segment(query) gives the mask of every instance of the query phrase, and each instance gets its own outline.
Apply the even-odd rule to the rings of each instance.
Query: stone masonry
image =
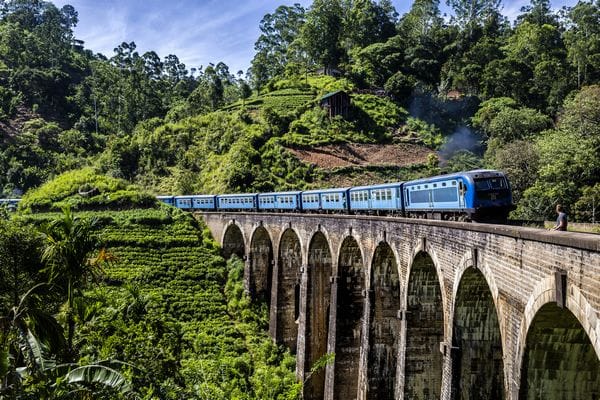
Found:
[[[227,254],[242,254],[246,261],[245,285],[249,293],[270,304],[270,333],[274,340],[290,348],[297,355],[297,378],[306,381],[304,399],[510,399],[600,399],[600,236],[508,226],[383,217],[301,214],[233,213],[199,213]],[[335,362],[330,362],[325,369],[310,374],[311,366],[327,353],[336,353]]]

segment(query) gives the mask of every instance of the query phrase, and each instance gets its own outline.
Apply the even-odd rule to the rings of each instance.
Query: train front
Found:
[[[473,203],[471,207],[476,210],[472,217],[473,221],[481,222],[506,223],[509,213],[516,207],[513,203],[510,184],[505,174],[499,171],[484,170],[474,171],[469,173],[470,182],[475,194],[472,198]]]

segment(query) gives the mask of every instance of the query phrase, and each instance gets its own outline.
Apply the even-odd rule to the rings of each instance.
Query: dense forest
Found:
[[[319,187],[343,183],[385,182],[480,167],[503,169],[510,176],[517,208],[511,217],[537,220],[552,217],[555,203],[565,203],[573,220],[596,221],[595,210],[600,199],[600,1],[581,1],[572,7],[552,11],[549,0],[532,0],[513,22],[503,16],[501,0],[448,0],[453,16],[441,15],[439,0],[415,0],[409,12],[399,16],[389,0],[315,0],[307,10],[299,5],[278,7],[262,19],[250,69],[233,73],[225,63],[206,60],[206,66],[188,69],[175,54],[138,53],[135,42],[117,44],[112,55],[95,54],[73,35],[79,16],[71,5],[60,8],[44,0],[5,0],[0,3],[0,197],[24,197],[16,216],[0,208],[0,398],[297,399],[303,386],[295,380],[293,355],[272,343],[265,333],[268,318],[265,304],[252,304],[243,292],[241,259],[223,260],[204,226],[182,212],[156,203],[155,194],[217,193]],[[329,168],[302,160],[299,152],[353,145],[423,150],[414,162],[402,162],[404,156],[365,165]],[[322,106],[322,98],[337,92],[349,94],[348,112],[335,116]]]
[[[107,175],[132,181],[155,193],[176,193],[264,190],[326,185],[331,176],[362,171],[325,171],[291,156],[289,149],[339,143],[395,143],[409,137],[437,152],[438,157],[411,168],[376,170],[381,181],[482,166],[505,170],[511,178],[518,207],[515,217],[535,219],[552,216],[553,203],[567,203],[573,217],[584,222],[594,218],[599,176],[600,62],[600,4],[589,0],[555,12],[547,0],[533,0],[512,23],[501,14],[501,1],[450,0],[453,17],[442,17],[437,0],[416,0],[407,14],[399,16],[388,0],[316,0],[307,10],[298,5],[280,6],[262,19],[250,70],[233,74],[223,62],[188,70],[174,54],[162,58],[154,52],[138,53],[134,42],[118,44],[110,58],[90,51],[72,34],[79,17],[71,5],[59,9],[49,2],[36,0],[4,0],[0,13],[0,189],[5,197],[17,197],[64,171],[91,165]],[[319,97],[336,89],[349,92],[353,103],[349,115],[330,117],[319,106]]]

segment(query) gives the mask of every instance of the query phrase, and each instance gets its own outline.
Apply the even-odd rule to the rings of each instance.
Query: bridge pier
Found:
[[[266,249],[256,250],[257,237],[266,233],[272,240],[271,294],[263,299],[270,302],[270,334],[277,342],[286,346],[297,356],[297,376],[302,382],[308,378],[311,365],[325,352],[336,352],[336,362],[326,367],[322,377],[309,377],[306,387],[305,399],[429,399],[460,400],[472,397],[515,400],[535,399],[600,399],[600,236],[572,233],[549,232],[528,228],[382,217],[315,215],[306,214],[204,213],[203,217],[226,254],[247,254],[248,287],[263,287],[259,271],[264,270]],[[357,262],[356,249],[360,251],[362,262]],[[344,243],[351,235],[356,243]],[[562,271],[560,281],[556,277],[556,271]]]
[[[276,342],[277,341],[278,323],[278,304],[279,282],[280,270],[279,257],[275,256],[273,260],[273,268],[271,274],[271,282],[272,282],[270,295],[271,295],[269,311],[269,334],[272,340]]]
[[[329,321],[329,326],[327,344],[327,354],[335,354],[336,360],[332,363],[327,364],[325,372],[325,387],[324,400],[333,400],[340,397],[340,393],[339,392],[334,395],[335,374],[338,354],[336,353],[337,341],[336,337],[338,326],[337,327],[338,309],[338,285],[339,277],[336,275],[331,275],[331,287]]]
[[[296,366],[296,372],[299,382],[305,382],[307,378],[306,373],[306,365],[307,342],[306,338],[307,326],[307,313],[308,301],[307,299],[309,278],[308,265],[303,263],[301,270],[301,276],[299,296],[299,301],[298,334],[298,347]]]

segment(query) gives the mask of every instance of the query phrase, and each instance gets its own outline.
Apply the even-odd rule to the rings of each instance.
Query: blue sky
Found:
[[[68,4],[74,5],[79,14],[79,23],[75,30],[77,38],[85,41],[85,47],[111,57],[115,47],[124,41],[134,41],[140,54],[153,49],[162,58],[170,54],[176,54],[188,69],[222,61],[228,65],[232,73],[242,70],[246,71],[254,54],[253,46],[260,33],[259,22],[266,13],[271,13],[280,5],[291,5],[298,2],[305,7],[311,6],[312,0],[108,0],[54,0],[58,7]],[[524,5],[529,4],[529,0],[504,0],[502,13],[512,19],[519,14],[519,9]],[[401,15],[408,11],[413,0],[392,0],[393,4]],[[576,0],[551,0],[553,8],[576,4]]]

